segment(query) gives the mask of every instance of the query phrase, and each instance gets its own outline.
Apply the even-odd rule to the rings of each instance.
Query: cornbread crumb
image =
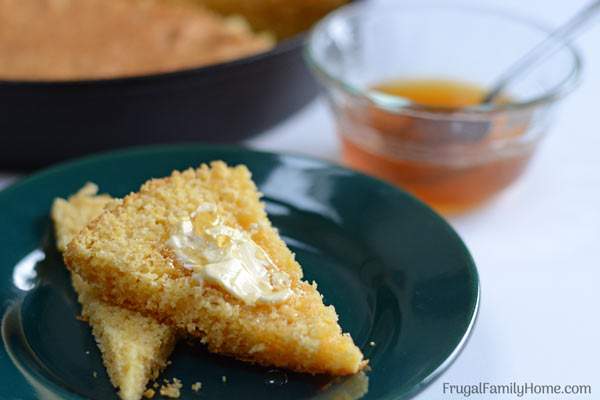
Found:
[[[202,383],[201,382],[197,382],[191,385],[191,389],[195,392],[196,392],[200,391],[202,387]]]
[[[180,397],[180,390],[183,386],[180,380],[176,378],[173,378],[173,382],[171,383],[170,384],[167,380],[165,384],[160,387],[160,394],[163,396],[170,398],[174,398],[176,399]]]
[[[325,306],[317,288],[302,279],[302,269],[269,221],[250,173],[245,166],[229,167],[224,162],[214,162],[194,170],[174,171],[170,177],[147,181],[137,193],[131,194],[85,227],[69,244],[65,254],[65,260],[70,269],[85,278],[105,300],[134,309],[176,326],[205,343],[210,351],[236,357],[251,362],[303,372],[342,375],[353,374],[365,367],[366,362],[349,335],[343,335],[333,306]],[[244,231],[262,248],[280,271],[289,277],[293,294],[284,302],[272,305],[244,303],[216,286],[199,282],[191,277],[190,271],[177,263],[170,254],[166,242],[173,227],[188,217],[203,204],[215,204],[219,218],[225,226]],[[251,234],[250,226],[259,229]]]
[[[150,399],[154,397],[156,393],[154,389],[150,388],[148,388],[143,394],[144,397]]]
[[[119,389],[119,396],[124,400],[137,400],[141,398],[148,381],[156,376],[165,367],[166,359],[174,346],[176,337],[174,329],[134,312],[107,304],[100,300],[89,285],[78,275],[72,273],[72,282],[82,306],[82,315],[80,320],[89,322],[94,336],[102,355],[103,361],[112,384]],[[98,189],[96,185],[88,183],[77,193],[67,200],[55,199],[51,214],[55,226],[57,246],[61,251],[86,224],[102,213],[107,204],[118,202],[105,195],[97,195]],[[91,354],[88,349],[84,354]],[[95,371],[92,376],[98,377]]]

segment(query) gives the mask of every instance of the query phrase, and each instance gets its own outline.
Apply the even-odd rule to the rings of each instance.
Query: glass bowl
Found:
[[[415,3],[377,5],[369,2],[361,2],[337,10],[319,23],[309,37],[305,55],[310,66],[323,83],[336,120],[344,161],[347,165],[400,186],[444,213],[461,212],[487,201],[512,183],[521,175],[551,123],[557,101],[576,87],[580,77],[581,63],[578,53],[568,44],[521,79],[515,81],[508,87],[502,103],[450,109],[415,104],[409,99],[384,93],[374,88],[383,82],[399,80],[441,79],[475,84],[483,88],[488,87],[515,61],[547,36],[550,30],[537,22],[499,10],[467,6]]]

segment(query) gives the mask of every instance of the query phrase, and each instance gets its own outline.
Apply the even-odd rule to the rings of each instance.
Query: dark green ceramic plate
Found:
[[[108,380],[88,326],[75,318],[79,310],[66,270],[56,249],[48,214],[53,198],[69,196],[87,181],[96,182],[104,192],[120,197],[135,190],[148,178],[165,176],[172,171],[216,159],[247,164],[265,198],[270,218],[303,266],[307,279],[317,281],[327,303],[335,304],[343,329],[349,332],[370,362],[366,399],[405,399],[415,394],[443,371],[458,354],[472,329],[478,305],[479,289],[477,273],[471,257],[461,240],[445,221],[427,207],[410,196],[377,180],[312,159],[229,148],[190,146],[142,148],[101,155],[62,165],[37,174],[0,192],[0,296],[3,346],[0,350],[0,399],[81,399],[115,399],[116,395]],[[344,393],[349,397],[362,393],[368,380],[363,376],[331,381],[326,378],[274,371],[209,354],[199,345],[179,343],[163,378],[177,377],[184,382],[183,398],[217,399],[262,398],[285,399],[334,398]],[[199,394],[189,388],[197,380],[204,384]]]

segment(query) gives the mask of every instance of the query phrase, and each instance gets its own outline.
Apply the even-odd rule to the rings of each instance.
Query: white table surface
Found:
[[[421,394],[417,399],[460,399],[462,395],[442,394],[443,383],[462,384],[493,383],[592,384],[593,394],[581,396],[526,395],[523,399],[600,399],[600,259],[597,252],[600,247],[600,85],[600,26],[594,26],[577,41],[586,61],[583,85],[562,103],[556,123],[528,171],[517,184],[495,202],[476,212],[450,221],[466,242],[478,265],[482,286],[482,299],[478,321],[469,343],[461,355],[445,374]],[[269,150],[301,153],[337,161],[338,152],[332,119],[324,102],[318,99],[293,117],[261,136],[247,142],[248,146]],[[469,0],[474,3],[487,3],[508,8],[557,24],[584,4],[585,0],[562,1],[558,0]],[[15,179],[14,175],[0,173],[0,188]],[[473,396],[479,399],[516,399],[516,396]]]

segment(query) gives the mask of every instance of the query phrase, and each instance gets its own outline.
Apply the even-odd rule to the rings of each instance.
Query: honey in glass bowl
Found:
[[[373,91],[410,100],[419,106],[427,107],[413,112],[396,113],[370,104],[347,104],[344,109],[337,110],[344,163],[351,167],[399,186],[409,191],[433,207],[446,214],[458,213],[475,207],[489,199],[516,179],[524,170],[532,154],[532,145],[526,142],[515,145],[528,128],[531,116],[530,111],[508,114],[500,112],[493,114],[473,117],[461,114],[461,109],[479,104],[486,92],[483,88],[472,83],[448,80],[424,79],[389,81],[372,87]],[[502,98],[498,103],[510,103],[510,98]]]
[[[382,2],[356,1],[333,12],[318,23],[309,35],[305,52],[307,63],[323,85],[335,119],[342,146],[342,157],[349,166],[393,183],[411,192],[442,212],[453,213],[471,209],[494,197],[518,178],[551,125],[560,100],[573,90],[580,81],[581,61],[576,49],[558,37],[549,37],[543,25],[522,16],[483,7],[431,2]],[[490,88],[507,68],[543,40],[551,40],[558,50],[524,77],[511,82],[505,89],[509,98],[495,104],[480,104],[484,88]]]

